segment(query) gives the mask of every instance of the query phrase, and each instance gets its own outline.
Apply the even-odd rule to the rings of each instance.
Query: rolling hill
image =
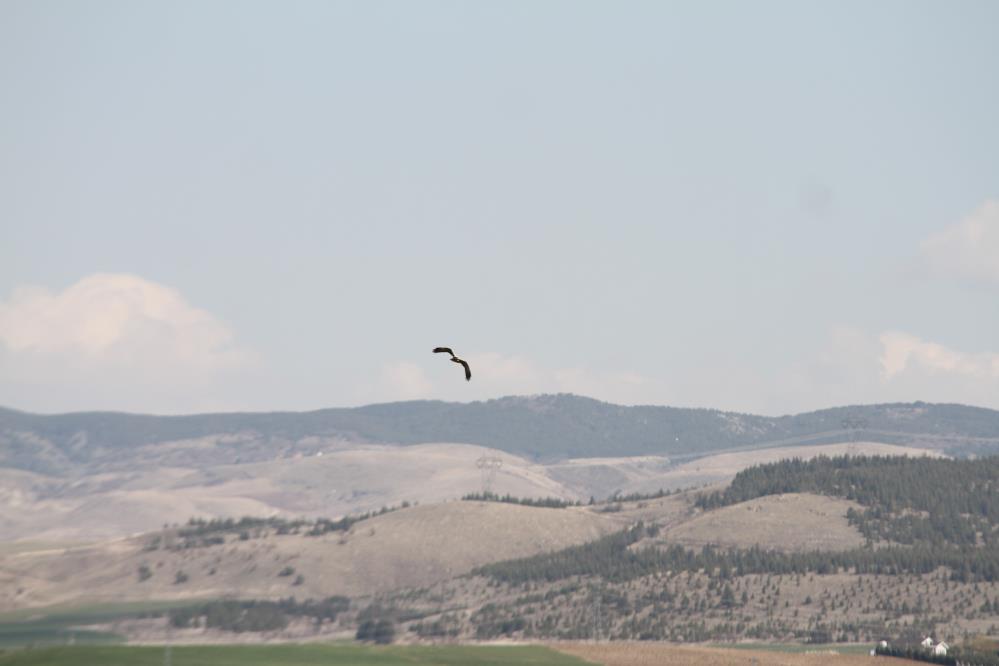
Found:
[[[417,401],[305,412],[209,414],[185,416],[157,416],[111,413],[40,415],[0,408],[0,466],[53,475],[66,475],[149,466],[212,465],[257,462],[317,452],[328,442],[412,444],[450,442],[488,447],[538,461],[553,461],[573,458],[656,455],[675,459],[740,448],[849,441],[853,439],[943,449],[955,455],[999,450],[999,411],[958,405],[916,403],[843,407],[790,416],[766,417],[711,410],[648,406],[624,407],[570,394],[504,398],[472,403]]]
[[[408,587],[421,587],[464,574],[477,566],[498,560],[552,551],[593,540],[625,526],[627,515],[603,514],[581,507],[548,509],[493,502],[456,501],[398,509],[354,523],[347,528],[310,535],[311,526],[297,527],[282,522],[264,523],[258,526],[194,530],[197,536],[185,537],[185,528],[169,528],[145,535],[79,546],[0,554],[0,610],[74,602],[131,601],[203,598],[319,598],[334,595],[370,595]]]
[[[68,546],[52,544],[0,553],[0,610],[65,604],[233,598],[251,599],[322,598],[334,595],[361,597],[444,583],[489,563],[550,553],[604,538],[640,521],[661,526],[661,539],[696,547],[708,542],[741,546],[774,545],[769,528],[776,523],[797,536],[793,542],[776,544],[780,548],[850,547],[863,540],[844,518],[851,502],[827,502],[814,495],[793,496],[779,502],[759,501],[702,513],[694,507],[695,492],[687,491],[647,500],[562,508],[541,508],[501,502],[453,501],[400,508],[325,531],[314,529],[320,523],[265,519],[247,523],[199,522],[125,538]]]
[[[786,458],[852,454],[919,455],[936,453],[922,449],[864,442],[765,449],[711,455],[684,463],[674,463],[662,456],[579,459],[544,465],[502,451],[464,444],[428,444],[401,446],[331,443],[311,455],[297,454],[268,461],[185,467],[180,459],[169,467],[147,466],[63,478],[0,467],[0,540],[95,541],[143,532],[192,518],[259,517],[335,517],[409,503],[435,503],[482,491],[486,485],[497,493],[525,497],[552,497],[581,502],[637,492],[651,492],[725,482],[749,465]],[[483,471],[477,465],[482,458],[500,467]]]
[[[277,518],[242,521],[197,521],[131,538],[81,546],[16,549],[0,555],[0,609],[17,610],[22,618],[40,605],[127,601],[145,604],[212,599],[241,600],[323,599],[331,595],[350,595],[350,610],[332,622],[290,627],[287,632],[245,637],[240,640],[322,640],[351,634],[362,622],[375,619],[396,623],[407,640],[576,640],[580,639],[665,640],[684,642],[755,640],[812,643],[872,641],[922,632],[945,637],[995,632],[999,592],[995,488],[998,457],[975,460],[887,457],[827,457],[769,462],[740,471],[730,485],[563,508],[541,508],[512,503],[457,501],[412,506],[346,521],[291,521]],[[161,640],[173,630],[165,617],[145,617],[121,625],[91,627],[148,640]],[[222,640],[191,617],[207,617],[213,604],[202,603],[179,627],[184,641]],[[936,529],[943,515],[954,529]]]
[[[197,517],[283,516],[332,517],[411,502],[439,502],[486,489],[527,497],[554,497],[577,501],[723,482],[748,465],[784,457],[848,453],[912,454],[942,452],[959,455],[999,450],[999,412],[958,405],[905,404],[846,407],[776,418],[694,409],[619,406],[571,395],[542,395],[464,404],[420,401],[300,413],[219,414],[160,416],[107,413],[36,415],[0,408],[0,540],[26,539],[88,541],[124,536]]]

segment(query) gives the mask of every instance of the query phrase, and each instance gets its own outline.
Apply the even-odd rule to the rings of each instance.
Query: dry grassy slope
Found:
[[[766,549],[791,550],[844,550],[862,545],[864,540],[859,531],[848,523],[846,515],[849,508],[862,509],[857,503],[846,500],[810,494],[790,493],[776,496],[767,496],[700,514],[664,532],[661,539],[669,543],[679,543],[694,547],[712,544],[728,547],[746,547],[758,545]]]
[[[320,597],[336,594],[361,595],[408,587],[422,587],[465,573],[480,564],[535,554],[589,541],[641,520],[662,526],[660,537],[642,543],[681,543],[696,547],[708,543],[744,547],[754,545],[790,549],[847,548],[860,542],[860,535],[846,523],[845,514],[850,502],[805,494],[762,498],[704,513],[692,509],[690,492],[652,500],[624,503],[618,512],[602,512],[602,506],[543,509],[502,503],[452,502],[411,507],[357,523],[350,532],[316,536],[267,534],[244,541],[231,534],[224,545],[181,550],[143,550],[151,535],[83,547],[26,552],[12,551],[0,556],[0,609],[51,604],[74,600],[180,598],[191,596]],[[140,583],[136,572],[144,564],[154,572],[152,578]],[[174,584],[178,570],[189,576],[186,583]],[[289,566],[295,571],[287,577],[278,574]],[[292,585],[298,574],[305,578],[301,585]],[[174,530],[164,532],[168,542]]]
[[[788,550],[839,550],[852,548],[863,543],[862,535],[847,522],[846,514],[849,508],[861,509],[860,505],[846,500],[805,493],[789,493],[777,496],[768,496],[705,512],[692,507],[692,499],[700,491],[690,491],[656,499],[622,503],[618,518],[629,523],[641,521],[660,525],[659,537],[643,540],[633,547],[640,548],[648,545],[677,543],[695,548],[710,544],[726,547],[748,548],[757,545],[767,549]]]
[[[431,444],[406,447],[382,446],[356,446],[323,450],[323,455],[297,456],[267,462],[185,469],[172,467],[95,475],[72,480],[59,479],[13,470],[0,471],[0,540],[29,539],[38,540],[90,540],[112,538],[156,529],[167,523],[183,522],[192,517],[288,516],[331,517],[410,502],[439,502],[482,490],[483,480],[475,461],[486,455],[503,461],[492,483],[493,491],[519,496],[577,498],[576,494],[550,478],[542,468],[524,459],[495,450],[461,444]]]
[[[231,534],[225,545],[174,551],[169,550],[143,551],[149,537],[122,539],[88,547],[10,554],[0,557],[0,610],[75,601],[130,600],[234,596],[248,598],[295,596],[300,598],[368,594],[403,587],[420,587],[461,574],[480,564],[539,553],[589,541],[621,528],[626,519],[612,514],[600,514],[583,508],[545,509],[495,503],[453,502],[399,510],[357,523],[348,534],[332,533],[319,537],[274,534],[242,541]],[[137,574],[140,565],[150,566],[154,576],[140,583]],[[178,570],[189,576],[186,583],[174,584]],[[293,576],[278,575],[286,566],[295,569]],[[305,577],[301,586],[292,585],[298,573]]]
[[[737,471],[753,464],[785,458],[849,453],[924,454],[925,450],[866,443],[772,449],[715,455],[677,466],[657,457],[582,459],[544,466],[497,450],[461,444],[430,444],[404,447],[345,445],[337,440],[315,440],[291,450],[288,456],[268,461],[200,467],[148,467],[63,480],[14,470],[0,470],[0,540],[95,540],[118,537],[159,528],[166,523],[185,522],[189,517],[290,516],[335,516],[409,502],[439,502],[482,490],[483,477],[475,462],[484,455],[503,461],[491,485],[495,492],[527,497],[553,496],[569,499],[603,498],[616,491],[629,493],[728,481]]]

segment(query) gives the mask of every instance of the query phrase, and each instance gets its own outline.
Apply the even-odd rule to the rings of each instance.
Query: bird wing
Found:
[[[454,360],[459,363],[464,367],[466,381],[470,381],[471,377],[471,372],[468,363],[461,359],[455,358]]]
[[[447,353],[451,355],[452,357],[454,356],[453,352],[450,348],[446,347],[437,347],[432,351],[435,353]]]

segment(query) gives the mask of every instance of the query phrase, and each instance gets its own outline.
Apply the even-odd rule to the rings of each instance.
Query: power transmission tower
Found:
[[[495,456],[483,456],[477,459],[476,464],[481,474],[481,478],[483,494],[488,494],[492,492],[492,486],[497,472],[502,466],[502,459]]]
[[[849,431],[850,435],[850,441],[856,444],[862,431],[868,427],[868,422],[866,419],[857,417],[850,417],[848,418],[844,418],[841,423],[843,429]]]

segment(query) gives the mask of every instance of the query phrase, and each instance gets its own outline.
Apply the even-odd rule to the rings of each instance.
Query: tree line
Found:
[[[170,542],[163,534],[154,535],[146,544],[143,550],[154,551],[162,546],[170,550],[179,550],[225,544],[227,535],[238,535],[239,540],[247,540],[255,536],[262,536],[265,529],[278,535],[299,534],[312,537],[320,536],[332,532],[347,532],[357,523],[394,511],[411,506],[409,502],[403,502],[399,507],[383,507],[379,510],[344,516],[338,519],[318,518],[314,520],[298,519],[290,520],[278,517],[269,517],[265,518],[246,516],[238,519],[228,518],[219,518],[207,520],[202,518],[191,518],[186,525],[177,528],[176,534],[179,540]]]
[[[477,567],[473,572],[505,583],[550,582],[581,576],[596,576],[612,582],[621,582],[659,573],[700,572],[723,579],[749,574],[830,574],[840,572],[888,575],[929,573],[942,566],[950,568],[952,579],[963,582],[999,580],[999,550],[927,544],[874,548],[864,547],[843,551],[786,552],[765,550],[757,546],[745,549],[725,549],[708,545],[699,550],[692,550],[677,544],[634,549],[629,547],[647,536],[656,536],[658,528],[640,523],[633,527],[588,543],[554,552]]]
[[[257,600],[245,601],[231,600],[210,602],[205,604],[169,610],[169,624],[177,629],[197,626],[235,632],[256,632],[280,630],[286,628],[291,616],[310,617],[317,621],[335,621],[339,614],[350,609],[350,599],[343,596],[334,596],[323,599],[298,602],[293,598],[274,601]]]
[[[556,497],[532,498],[528,497],[520,498],[508,494],[501,496],[492,492],[487,491],[482,493],[471,493],[464,495],[461,499],[465,501],[478,501],[508,503],[541,508],[566,508],[572,506],[579,506],[581,503],[561,499]]]
[[[806,461],[795,459],[760,465],[739,472],[726,490],[703,494],[696,501],[696,506],[707,510],[769,495],[788,493],[815,493],[853,500],[865,507],[863,511],[851,510],[847,517],[867,539],[911,545],[919,544],[997,547],[999,541],[999,456],[970,460],[937,459],[925,457],[852,456],[820,457]]]

